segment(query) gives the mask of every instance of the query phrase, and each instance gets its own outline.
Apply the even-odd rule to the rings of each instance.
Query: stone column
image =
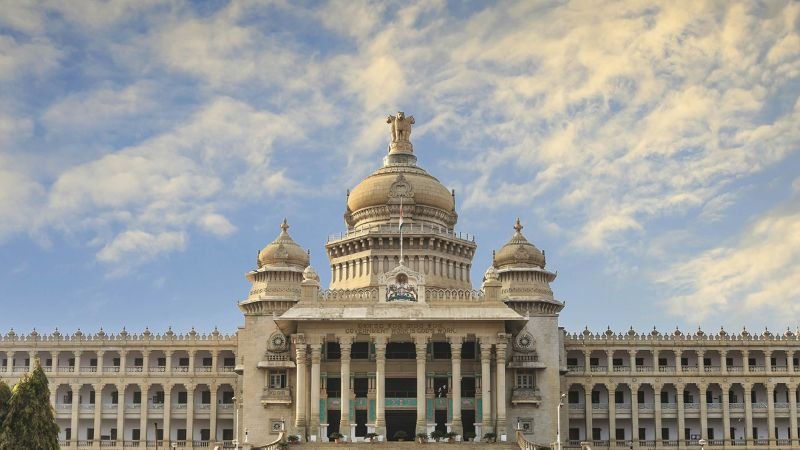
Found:
[[[149,399],[150,385],[141,385],[141,391],[142,395],[140,407],[140,440],[146,442],[148,437],[147,432],[148,421]]]
[[[507,433],[506,400],[506,352],[507,344],[505,340],[508,336],[501,336],[499,341],[496,345],[496,367],[497,387],[495,395],[497,406],[497,427],[496,432],[498,436]]]
[[[678,413],[678,444],[679,448],[685,448],[686,444],[684,432],[685,428],[685,410],[684,399],[685,385],[680,383],[676,384],[676,392],[677,398],[676,398]]]
[[[727,374],[727,350],[720,350],[720,359],[721,373],[723,374]]]
[[[636,373],[636,353],[637,353],[636,349],[634,349],[628,351],[629,355],[629,359],[630,371],[632,373]]]
[[[616,384],[611,383],[607,385],[608,395],[608,410],[609,432],[609,445],[612,449],[615,447],[616,429]]]
[[[52,363],[51,368],[52,375],[50,376],[57,376],[58,370],[58,352],[54,350],[51,354]]]
[[[765,363],[764,361],[765,369],[766,373],[772,373],[773,369],[771,362],[772,352],[773,351],[767,350],[764,351],[765,359]],[[774,427],[769,428],[772,430],[772,431],[774,435]]]
[[[189,353],[189,366],[188,370],[190,375],[194,375],[195,371],[195,362],[197,350],[191,349],[190,349],[188,353]],[[187,430],[187,435],[188,433],[188,428]]]
[[[700,417],[701,439],[708,439],[707,427],[708,429],[707,416],[707,394],[708,386],[705,384],[702,383],[698,384],[700,400]]]
[[[586,350],[584,354],[584,373],[590,373],[591,369],[591,363],[590,365],[591,359],[591,350],[587,349]]]
[[[753,444],[752,427],[752,408],[751,397],[752,387],[748,382],[743,385],[744,389],[745,413],[745,430],[746,448],[752,448]],[[747,362],[745,359],[745,364]]]
[[[482,408],[482,426],[481,424],[482,433],[492,432],[491,421],[491,408],[492,402],[490,389],[491,385],[490,370],[492,344],[481,342],[480,346],[481,352],[481,368]]]
[[[613,349],[608,349],[606,350],[607,356],[607,372],[609,373],[613,373]]]
[[[321,343],[311,344],[311,384],[310,392],[311,396],[310,415],[310,425],[309,434],[317,436],[318,441],[321,437],[319,433],[320,419],[320,373],[321,347]]]
[[[775,444],[775,416],[774,397],[774,393],[775,385],[772,383],[764,383],[767,390],[768,419],[768,433],[769,445],[772,446]]]
[[[35,366],[36,352],[32,351],[28,351],[28,372],[32,372],[33,371]]]
[[[348,442],[352,441],[350,429],[350,399],[351,395],[350,388],[350,376],[351,350],[352,338],[348,336],[344,336],[339,338],[341,354],[341,411],[340,428],[339,432],[347,436]]]
[[[789,376],[793,376],[794,370],[794,360],[793,356],[794,352],[792,350],[786,349],[788,350],[785,350],[787,357],[787,370],[789,374]]]
[[[593,435],[592,431],[593,427],[593,409],[592,398],[593,384],[584,385],[585,397],[585,420],[586,432],[585,441],[593,441]]]
[[[653,384],[654,391],[654,395],[655,423],[655,445],[657,449],[663,447],[663,437],[661,433],[662,425],[661,393],[663,386],[660,384]]]
[[[705,372],[705,368],[704,359],[705,352],[702,350],[697,350],[698,366],[698,372],[702,377]]]
[[[163,441],[169,442],[171,438],[171,414],[172,410],[171,405],[171,396],[172,384],[166,384],[163,386],[164,390],[163,429],[164,429],[163,436]]]
[[[631,435],[632,439],[632,447],[636,449],[639,447],[639,442],[640,438],[639,434],[638,401],[638,396],[639,384],[630,384],[631,394],[631,415],[632,431]]]
[[[217,441],[217,434],[218,396],[218,387],[215,383],[210,386],[210,413],[209,411],[210,419],[210,441]],[[215,364],[216,360],[216,353],[213,357],[212,364]]]
[[[72,393],[71,424],[70,422],[71,434],[71,441],[75,443],[78,439],[79,409],[81,384],[74,384],[70,385]]]
[[[461,361],[462,339],[459,337],[453,337],[451,343],[451,352],[452,378],[450,394],[452,401],[453,408],[452,415],[452,430],[462,436],[463,433],[463,426],[461,414],[461,399],[462,395],[461,390]]]
[[[79,350],[73,352],[73,356],[75,364],[73,369],[75,374],[76,373],[80,373],[81,369],[80,364],[81,366],[81,358],[82,352]]]
[[[186,420],[186,438],[188,447],[192,447],[194,438],[194,426],[195,404],[195,393],[196,385],[192,384],[188,384],[186,387],[187,391]],[[190,358],[194,358],[191,355]],[[190,365],[192,360],[190,359]]]
[[[125,406],[125,393],[126,385],[121,383],[116,386],[117,388],[117,421],[116,425],[117,429],[117,437],[118,447],[122,446],[121,444],[124,440],[124,428]]]
[[[149,373],[150,355],[150,350],[144,350],[142,353],[143,357],[143,361],[142,372],[143,375]]]
[[[169,350],[164,351],[166,361],[165,372],[167,376],[171,376],[173,372],[172,369],[172,359],[173,351]]]
[[[386,338],[382,336],[377,336],[375,340],[376,374],[376,383],[375,387],[376,397],[376,419],[375,423],[376,433],[386,436],[385,411],[385,374],[386,352]]]
[[[104,356],[105,352],[103,350],[99,350],[97,353],[97,367],[96,369],[98,374],[102,375],[104,371]]]
[[[120,367],[119,372],[121,376],[125,376],[125,375],[127,371],[127,350],[124,350],[124,349],[119,351],[120,359]]]
[[[294,335],[294,340],[296,355],[296,368],[295,423],[296,433],[304,437],[306,433],[305,430],[306,424],[305,411],[307,387],[306,379],[306,345],[304,336],[301,334]]]
[[[94,412],[94,417],[93,426],[94,430],[93,447],[98,449],[100,446],[100,435],[102,419],[102,409],[103,405],[102,398],[102,392],[103,384],[97,384],[93,386],[95,395]]]
[[[789,394],[789,402],[790,406],[789,410],[790,416],[790,421],[789,425],[790,433],[791,445],[796,446],[798,442],[797,417],[797,400],[796,402],[797,388],[795,384],[791,384],[788,386]]]
[[[683,349],[676,349],[674,352],[675,368],[675,372],[677,373],[681,373],[682,371],[682,366],[681,361]],[[657,433],[660,433],[660,430],[658,430]]]
[[[746,350],[742,350],[742,355],[743,363],[742,361],[743,366],[742,367],[743,373],[747,373],[750,371],[749,368],[749,350],[745,349]],[[749,396],[748,398],[748,403],[749,401]],[[752,430],[749,431],[752,432]]]
[[[730,442],[731,438],[730,433],[730,418],[729,397],[730,385],[721,385],[722,393],[722,402],[723,424],[723,446],[730,446]]]
[[[427,340],[427,336],[420,336],[414,336],[414,340],[416,348],[416,375],[417,379],[416,388],[417,413],[416,424],[416,433],[426,433],[427,429],[426,408],[426,372]]]

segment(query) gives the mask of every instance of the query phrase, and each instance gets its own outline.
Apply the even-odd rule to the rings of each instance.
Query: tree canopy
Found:
[[[50,403],[50,394],[46,375],[37,363],[34,371],[24,377],[13,388],[6,404],[6,411],[4,419],[0,425],[0,450],[59,450],[58,437],[59,428],[56,423],[53,409]],[[0,382],[0,404],[2,406],[3,388]],[[0,406],[0,415],[4,407]]]

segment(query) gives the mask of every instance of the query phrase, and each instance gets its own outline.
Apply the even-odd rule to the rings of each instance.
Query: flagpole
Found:
[[[403,198],[401,195],[400,200],[400,217],[399,221],[400,241],[400,265],[403,265],[403,234],[402,230],[403,222]]]

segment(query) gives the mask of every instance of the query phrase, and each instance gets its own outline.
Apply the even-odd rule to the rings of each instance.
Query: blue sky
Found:
[[[345,191],[380,165],[389,137],[385,116],[398,110],[416,116],[413,140],[420,164],[456,192],[460,230],[478,236],[472,279],[479,279],[497,249],[511,237],[514,218],[521,217],[528,239],[547,251],[549,269],[557,270],[556,296],[567,303],[560,320],[569,331],[647,329],[762,330],[797,329],[800,293],[800,3],[788,1],[748,2],[383,2],[181,1],[35,2],[11,0],[0,7],[0,330],[72,332],[162,330],[234,331],[243,319],[235,305],[249,290],[243,273],[254,267],[257,251],[275,238],[286,215],[296,242],[311,250],[313,264],[327,284],[326,236],[344,231]]]

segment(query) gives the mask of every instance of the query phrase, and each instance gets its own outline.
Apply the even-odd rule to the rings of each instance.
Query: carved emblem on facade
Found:
[[[412,185],[407,181],[402,173],[399,173],[394,183],[390,186],[389,197],[392,198],[414,198],[414,193]]]
[[[513,346],[516,351],[525,353],[529,353],[535,351],[535,341],[532,335],[527,331],[523,331],[518,334],[514,340]]]
[[[268,352],[275,353],[283,353],[288,351],[288,341],[286,337],[282,334],[276,330],[269,338],[268,345]]]
[[[391,302],[424,302],[424,287],[425,279],[424,275],[415,271],[401,264],[389,271],[383,274],[379,277],[380,289],[380,294],[382,301]]]
[[[389,284],[387,288],[387,301],[417,301],[417,290],[415,285],[409,282],[409,277],[404,273],[399,273],[395,278],[394,283]]]

